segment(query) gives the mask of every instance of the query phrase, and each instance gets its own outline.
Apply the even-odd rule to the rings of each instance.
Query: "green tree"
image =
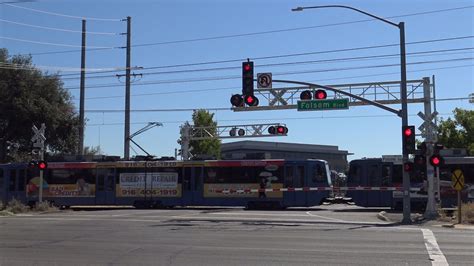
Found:
[[[470,110],[465,110],[457,108],[453,111],[454,115],[454,119],[449,118],[445,120],[442,119],[439,124],[438,135],[438,142],[442,144],[447,148],[466,148],[470,155],[474,155],[474,111]]]
[[[0,75],[0,162],[11,161],[17,158],[25,158],[31,150],[32,125],[34,124],[38,127],[44,122],[46,126],[46,143],[47,151],[54,153],[62,153],[66,154],[75,152],[78,145],[78,130],[80,121],[73,104],[69,92],[64,89],[61,81],[57,75],[49,75],[40,71],[33,66],[31,56],[23,56],[19,55],[10,57],[6,49],[0,49]],[[10,156],[7,149],[15,143],[15,156]]]
[[[199,140],[190,140],[190,148],[192,149],[192,153],[197,156],[199,155],[214,156],[217,158],[220,158],[220,149],[221,141],[217,137],[213,139]],[[208,127],[208,131],[216,134],[217,128],[217,122],[213,121],[214,114],[210,113],[207,110],[202,109],[194,111],[192,116],[194,127]],[[177,143],[181,143],[180,139]]]

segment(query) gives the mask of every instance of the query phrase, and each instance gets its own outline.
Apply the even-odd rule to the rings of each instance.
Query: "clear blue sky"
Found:
[[[407,0],[387,1],[195,1],[122,1],[55,1],[20,3],[14,5],[71,16],[120,19],[132,16],[132,45],[162,43],[157,45],[132,47],[132,66],[152,67],[311,52],[399,43],[398,29],[379,21],[373,21],[263,34],[196,41],[177,41],[342,23],[368,19],[363,15],[349,10],[339,9],[307,10],[303,12],[291,12],[292,7],[331,4],[349,5],[383,17],[402,16],[390,19],[395,22],[404,21],[406,25],[406,42],[412,42],[474,35],[474,1]],[[250,112],[215,111],[215,117],[219,125],[276,122],[286,123],[289,128],[289,136],[276,138],[260,138],[255,140],[334,145],[355,154],[349,158],[378,157],[384,154],[401,154],[400,119],[388,112],[367,105],[367,107],[352,107],[348,110],[316,112],[299,112],[295,110]],[[69,88],[77,108],[79,107],[79,75],[77,70],[80,66],[81,19],[42,13],[2,4],[0,10],[0,47],[6,47],[11,54],[32,54],[34,63],[38,66],[60,67],[59,74],[75,74],[64,77],[64,86]],[[230,95],[241,92],[240,78],[197,82],[179,82],[144,85],[136,85],[145,82],[197,79],[207,77],[241,76],[240,61],[231,63],[175,68],[170,67],[133,72],[145,74],[132,84],[131,109],[228,108]],[[399,47],[384,48],[283,58],[254,60],[256,72],[285,72],[357,67],[358,69],[290,75],[275,75],[274,78],[316,82],[323,84],[337,84],[400,80],[399,67],[363,68],[367,66],[399,63],[398,57],[349,62],[333,62],[322,64],[300,64],[292,66],[258,67],[265,64],[399,53]],[[118,110],[124,108],[124,78],[112,77],[86,80],[86,110],[87,124],[85,146],[99,146],[103,152],[110,155],[123,155],[124,113],[94,113],[89,110]],[[407,58],[408,63],[413,62],[466,58],[461,61],[412,65],[408,65],[408,79],[418,79],[435,75],[438,99],[466,97],[473,92],[473,49],[454,52]],[[154,121],[163,122],[164,126],[152,129],[134,139],[151,153],[160,156],[172,156],[178,147],[179,127],[186,120],[190,121],[192,112],[131,112],[131,133]],[[125,67],[125,48],[87,52],[86,67],[92,69]],[[407,53],[446,49],[474,48],[473,37],[460,40],[407,45]],[[87,47],[125,47],[125,35],[87,34]],[[126,31],[126,22],[87,20],[87,30],[93,32],[121,33]],[[438,101],[438,112],[445,118],[451,115],[454,108],[472,109],[473,105],[466,100]],[[150,75],[144,73],[208,68],[237,67],[229,70]],[[423,122],[415,115],[424,107],[420,104],[409,104],[409,123],[418,126]],[[462,7],[467,7],[463,9],[408,16],[404,15]],[[110,87],[93,88],[99,84],[114,84]],[[69,53],[48,53],[69,50],[78,51]],[[68,31],[46,29],[38,27],[60,28]],[[50,74],[59,70],[50,67]],[[57,44],[48,45],[29,41]],[[12,22],[38,26],[19,25]]]

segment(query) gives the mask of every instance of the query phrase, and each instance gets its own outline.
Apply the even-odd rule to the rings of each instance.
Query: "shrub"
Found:
[[[43,212],[50,211],[54,211],[58,210],[58,208],[54,206],[51,202],[46,201],[40,202],[42,203],[37,202],[33,210],[36,211]]]
[[[474,224],[474,203],[466,203],[461,205],[462,222],[465,223],[467,223]]]
[[[7,205],[5,209],[8,211],[16,214],[17,213],[23,213],[28,212],[29,208],[29,207],[25,205],[20,201],[19,201],[16,199],[12,199]]]

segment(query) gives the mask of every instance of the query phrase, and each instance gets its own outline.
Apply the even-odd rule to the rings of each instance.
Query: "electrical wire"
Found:
[[[324,54],[344,52],[350,51],[365,50],[375,49],[389,47],[399,46],[398,42],[397,44],[388,44],[384,45],[370,46],[351,48],[337,49],[333,50],[317,51],[279,55],[275,55],[260,57],[255,57],[251,60],[263,60],[280,58],[291,57],[304,56],[309,55]],[[182,67],[197,66],[217,64],[228,63],[240,62],[248,60],[245,58],[241,58],[239,59],[233,59],[201,62],[170,65],[160,66],[146,67],[140,68],[143,70],[161,69],[164,68],[166,69],[171,68]],[[465,39],[474,38],[474,35],[470,35],[468,36],[460,36],[447,38],[426,40],[422,41],[410,42],[406,43],[406,45],[414,45],[428,43],[450,41],[460,40]],[[96,72],[95,74],[109,73],[115,71],[104,71],[102,72]],[[80,75],[78,74],[69,74],[59,75],[63,77],[74,75]]]
[[[65,47],[69,47],[82,48],[82,46],[80,45],[74,45],[58,43],[44,42],[23,39],[0,36],[0,39],[2,39],[14,41],[30,43],[45,45],[58,46]],[[122,49],[119,47],[110,47],[92,46],[87,46],[92,48],[109,49]]]
[[[213,91],[235,90],[235,86],[230,87],[212,88],[207,89],[187,90],[182,90],[178,91],[174,90],[172,91],[152,93],[134,94],[130,95],[133,97],[147,96],[160,95],[179,94],[186,93],[193,93]],[[392,75],[399,74],[399,72],[391,72],[387,73],[383,73],[367,75],[351,76],[315,80],[311,80],[308,82],[316,83],[320,83],[324,81],[345,80],[349,79],[371,77]],[[468,67],[473,67],[474,65],[470,64],[471,65],[464,65],[448,67],[432,68],[415,70],[411,71],[407,71],[407,73],[414,73],[428,71],[437,70],[452,69]],[[89,97],[85,100],[105,99],[120,98],[126,98],[122,95],[116,95],[114,96],[107,96]]]
[[[2,22],[19,25],[23,26],[36,28],[49,30],[56,31],[66,32],[75,33],[83,33],[81,32],[83,31],[58,28],[42,26],[29,24],[18,22],[2,19],[0,19],[0,22]],[[87,34],[100,35],[122,35],[121,33],[103,32],[86,31],[85,33]]]
[[[294,71],[286,72],[279,72],[273,73],[274,76],[291,75],[305,74],[312,73],[322,73],[340,71],[345,71],[361,69],[365,68],[368,69],[383,68],[390,67],[399,66],[398,62],[397,64],[393,64],[373,65],[350,67],[340,68],[324,69],[310,70]],[[228,80],[239,79],[242,77],[237,75],[232,76],[210,77],[204,77],[183,79],[165,80],[158,80],[138,83],[134,83],[134,86],[152,85],[163,84],[181,83],[202,82],[207,81]],[[458,58],[442,60],[421,61],[415,62],[407,63],[407,65],[417,65],[424,64],[441,63],[463,61],[469,60],[473,60],[474,58],[470,57],[464,58]],[[91,86],[87,86],[87,88],[100,88],[115,87],[119,84],[113,83],[112,84],[99,84]],[[79,87],[66,87],[65,89],[72,90],[76,90],[81,88]]]
[[[295,65],[307,64],[330,63],[336,62],[355,61],[361,61],[377,59],[384,59],[392,57],[398,57],[400,54],[385,54],[381,55],[364,56],[356,57],[351,57],[339,58],[316,60],[305,61],[289,62],[280,63],[264,64],[259,64],[258,67],[273,67]],[[190,69],[169,71],[157,72],[150,72],[140,73],[145,76],[148,75],[176,74],[187,73],[200,72],[217,71],[237,69],[241,69],[241,66],[234,66],[232,67],[206,68],[204,69]],[[407,53],[406,55],[411,57],[422,56],[432,56],[429,54],[437,53],[441,53],[455,51],[459,51],[474,50],[474,47],[470,47],[468,48],[462,48],[450,49],[436,50],[417,52]],[[115,75],[99,75],[97,76],[87,76],[88,79],[102,78],[106,78],[115,77]],[[80,79],[80,77],[63,77],[62,80],[71,80]],[[459,53],[450,53],[453,54],[461,54]]]
[[[92,20],[99,21],[115,21],[115,22],[119,21],[123,21],[123,19],[117,19],[103,18],[91,17],[77,16],[69,15],[58,13],[47,11],[37,9],[29,8],[21,6],[5,3],[4,5],[16,8],[27,10],[34,12],[41,13],[49,15],[57,16],[62,17],[78,19]]]
[[[269,31],[265,31],[249,33],[229,35],[200,38],[185,40],[180,40],[163,42],[131,45],[134,47],[140,47],[160,45],[164,45],[180,43],[186,43],[200,41],[215,40],[222,39],[239,37],[256,36],[261,36],[266,34],[270,34],[284,32],[313,29],[316,28],[321,28],[334,26],[351,24],[371,21],[375,19],[364,19],[366,20],[361,20],[339,23],[301,27],[294,28],[273,30]],[[454,8],[435,10],[430,11],[413,13],[401,15],[386,17],[387,18],[395,18],[415,16],[443,12],[458,10],[464,9],[473,8],[472,4],[471,6],[467,6]],[[54,51],[50,52],[36,53],[31,55],[43,55],[59,53],[79,52],[75,50],[69,50],[67,51]],[[90,50],[93,51],[98,51],[96,50]]]

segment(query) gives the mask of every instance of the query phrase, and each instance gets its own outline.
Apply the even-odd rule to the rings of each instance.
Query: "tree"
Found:
[[[465,110],[457,108],[453,111],[454,115],[454,120],[450,118],[446,120],[441,120],[438,126],[438,142],[442,144],[447,148],[466,148],[470,155],[474,155],[474,111],[470,110]]]
[[[16,158],[24,158],[31,150],[32,127],[34,123],[38,127],[44,122],[46,126],[46,146],[48,151],[55,153],[62,153],[66,154],[75,152],[78,146],[79,117],[75,111],[69,92],[64,89],[61,81],[57,75],[49,75],[40,71],[33,66],[31,56],[23,56],[19,55],[10,57],[6,49],[0,49],[0,72],[0,162],[10,161]],[[12,143],[16,144],[15,156],[9,156],[7,149]]]
[[[212,139],[200,140],[191,140],[189,145],[192,150],[192,153],[197,156],[212,156],[220,159],[220,149],[221,141],[217,138]],[[214,114],[209,113],[206,109],[194,110],[192,117],[194,125],[193,127],[209,127],[209,131],[216,134],[217,128],[217,122],[213,121]],[[178,139],[178,143],[182,143],[182,139]],[[190,125],[187,121],[185,124]]]

